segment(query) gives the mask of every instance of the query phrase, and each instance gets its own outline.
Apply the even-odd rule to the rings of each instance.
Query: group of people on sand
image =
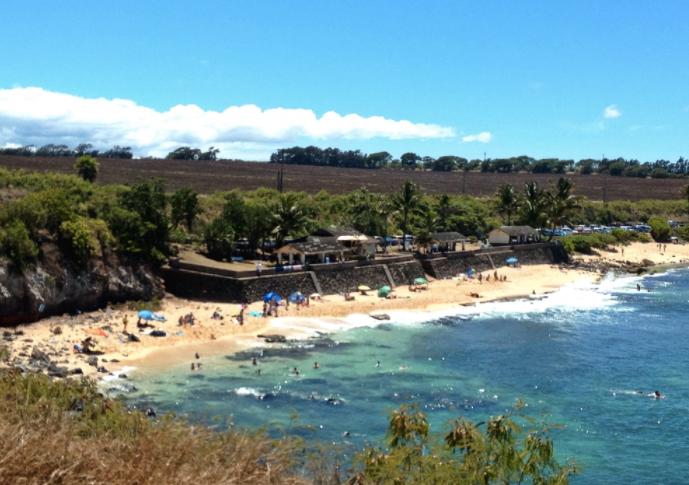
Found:
[[[178,320],[178,325],[184,327],[188,326],[192,326],[197,323],[197,321],[194,315],[190,311],[190,313],[180,316]]]
[[[198,360],[200,360],[200,354],[196,351],[195,356],[196,362],[192,362],[191,365],[191,371],[200,371],[202,368],[202,363]]]

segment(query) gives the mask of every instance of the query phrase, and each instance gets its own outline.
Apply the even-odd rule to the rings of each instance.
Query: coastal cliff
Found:
[[[83,264],[78,264],[53,241],[43,241],[40,248],[40,257],[36,262],[21,269],[15,268],[6,260],[0,258],[0,327],[30,322],[52,315],[92,310],[102,307],[109,303],[131,300],[147,300],[163,296],[163,284],[151,267],[127,260],[113,252],[106,252],[98,257],[91,258]]]

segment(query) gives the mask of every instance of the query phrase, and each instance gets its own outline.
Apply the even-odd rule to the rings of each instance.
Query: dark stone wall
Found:
[[[325,294],[332,294],[355,291],[358,285],[366,285],[373,289],[389,284],[386,274],[382,265],[373,265],[356,268],[335,270],[323,270],[316,273],[322,289]]]
[[[406,263],[392,264],[388,265],[388,268],[397,286],[405,286],[411,284],[415,278],[421,277],[425,277],[426,275],[422,266],[418,261],[414,261]]]
[[[165,268],[163,274],[167,291],[182,297],[214,301],[233,302],[248,302],[260,300],[268,291],[274,291],[285,297],[295,291],[300,291],[305,294],[317,292],[309,273],[299,273],[238,279],[221,276],[195,272]]]
[[[421,260],[424,269],[429,275],[440,279],[452,277],[467,271],[470,267],[477,271],[487,271],[492,269],[491,258],[496,268],[504,266],[507,258],[514,256],[519,259],[520,264],[552,263],[557,261],[553,253],[551,245],[545,244],[529,245],[505,247],[498,250],[481,253],[459,253],[449,254],[445,257]]]
[[[235,302],[260,300],[265,293],[273,290],[285,298],[296,290],[308,295],[317,291],[310,274],[305,272],[244,278],[235,278],[180,269],[164,268],[163,273],[167,291],[179,296],[205,300]],[[551,263],[555,260],[551,244],[542,244],[500,248],[486,253],[449,253],[444,257],[389,264],[388,268],[397,285],[406,286],[416,278],[428,275],[438,278],[448,278],[467,271],[470,266],[479,271],[489,271],[492,267],[488,253],[497,268],[505,265],[505,260],[511,256],[516,256],[522,264]],[[324,265],[314,271],[324,294],[333,294],[355,291],[358,285],[367,285],[374,290],[389,283],[382,264],[374,264],[358,267],[345,267],[334,265]]]

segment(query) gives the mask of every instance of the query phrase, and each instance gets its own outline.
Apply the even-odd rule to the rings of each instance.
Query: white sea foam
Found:
[[[107,383],[118,380],[120,375],[123,374],[129,375],[136,370],[136,367],[130,366],[125,366],[114,372],[113,371],[113,375],[107,375],[103,377],[101,382]]]
[[[260,391],[254,388],[248,387],[238,387],[233,390],[234,393],[239,396],[252,396],[258,399],[263,398],[264,394]]]

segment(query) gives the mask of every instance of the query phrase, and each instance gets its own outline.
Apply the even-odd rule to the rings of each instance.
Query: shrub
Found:
[[[560,239],[564,248],[570,255],[574,252],[585,254],[593,254],[593,249],[604,249],[610,245],[616,244],[618,241],[613,235],[609,234],[593,233],[595,234],[575,234],[564,237]]]
[[[672,231],[671,227],[666,220],[660,217],[652,217],[648,222],[651,228],[651,234],[654,240],[660,242],[664,242],[668,241],[671,235]]]
[[[29,262],[35,259],[38,254],[38,246],[31,240],[29,232],[24,224],[18,220],[14,220],[0,230],[0,253],[4,254],[17,268],[21,269]]]
[[[61,224],[59,231],[61,240],[67,243],[69,250],[78,262],[85,263],[89,258],[97,253],[100,249],[100,243],[96,235],[94,230],[90,227],[88,219],[81,217],[71,221],[66,221]]]
[[[99,163],[96,158],[89,155],[83,155],[78,157],[74,165],[74,167],[80,177],[85,180],[89,182],[94,182],[97,176],[99,168]]]

